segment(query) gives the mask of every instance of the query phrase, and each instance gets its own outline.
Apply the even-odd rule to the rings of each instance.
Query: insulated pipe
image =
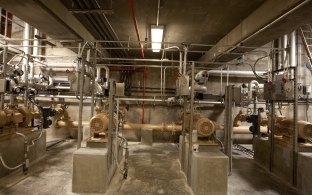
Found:
[[[282,38],[282,49],[283,49],[282,53],[281,57],[282,55],[282,59],[281,63],[282,61],[282,65],[283,67],[281,68],[287,68],[283,66],[285,66],[287,61],[288,61],[288,60],[287,56],[288,57],[287,53],[288,43],[288,39],[289,39],[288,35],[284,35]]]
[[[179,51],[179,73],[182,74],[183,58],[182,51]]]
[[[98,77],[95,77],[96,71],[96,66],[97,58],[96,60],[97,52],[97,43],[95,43],[95,49],[93,50],[94,52],[94,56],[92,70],[91,68],[92,72],[92,79],[91,96],[91,111],[90,116],[91,118],[94,114],[95,96],[94,98],[95,93],[96,79]]]
[[[296,31],[293,31],[290,35],[290,66],[292,67],[296,67],[296,58],[297,60],[296,51]]]
[[[248,71],[234,70],[229,70],[228,73],[229,76],[244,77],[255,77],[255,76],[252,71]],[[220,76],[221,74],[221,77],[227,76],[227,74],[223,74],[224,72],[228,72],[227,71],[223,71],[222,69],[218,70],[207,70],[207,72],[209,75],[210,76]],[[264,74],[267,72],[263,71],[257,71],[257,74]],[[188,74],[190,73],[190,69],[187,73]],[[199,70],[198,68],[197,70]]]
[[[39,54],[39,47],[38,49],[39,44],[39,40],[38,39],[34,41],[33,44],[34,48],[33,46],[33,56],[38,56]],[[30,66],[30,78],[33,78],[34,74],[34,62],[33,62],[29,64]],[[35,28],[34,31],[34,38],[36,35],[40,35],[39,30]],[[30,79],[30,83],[32,84],[33,83],[33,79]]]
[[[250,130],[249,131],[250,127],[251,126],[239,126],[237,127],[233,127],[233,133],[236,134],[252,134]],[[263,133],[267,133],[267,127],[265,127],[261,126],[260,132]]]
[[[27,57],[23,59],[23,64],[22,69],[24,73],[24,74],[22,78],[23,81],[26,82],[26,76],[28,73],[26,69],[26,66],[28,66],[28,62],[30,62],[28,60],[30,52],[29,50],[30,50],[28,46],[30,45],[30,42],[27,40],[30,39],[30,26],[29,24],[25,22],[24,25],[23,40],[24,38],[23,43],[23,47],[24,45],[23,49],[24,53]]]
[[[187,46],[184,46],[184,57],[183,70],[183,74],[185,75],[186,74],[186,70],[187,58],[187,54],[188,50]]]
[[[144,128],[152,129],[156,131],[161,131],[178,132],[182,132],[182,127],[181,125],[169,124],[141,124],[127,123],[123,125],[123,130],[137,130],[146,129]]]

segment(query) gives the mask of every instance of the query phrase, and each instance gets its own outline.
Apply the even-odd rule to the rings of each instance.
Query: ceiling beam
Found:
[[[28,23],[32,26],[47,34],[49,36],[54,39],[65,39],[63,40],[72,39],[81,39],[74,31],[70,29],[60,20],[56,18],[52,15],[45,9],[44,9],[33,0],[0,0],[0,7],[2,7],[18,17],[19,18]]]
[[[35,0],[39,5],[47,10],[56,17],[60,20],[72,30],[81,38],[86,41],[95,41],[95,39],[91,33],[87,30],[73,14],[74,13],[69,12],[67,8],[58,0],[52,0],[54,1],[48,0]]]
[[[214,61],[225,62],[236,58],[238,55],[229,54],[232,52],[238,52],[243,53],[252,50],[252,48],[245,48],[240,46],[253,47],[259,47],[277,38],[282,35],[289,33],[301,26],[312,21],[311,14],[312,4],[310,0],[267,0],[251,14],[225,36],[213,47],[202,56],[198,61]]]

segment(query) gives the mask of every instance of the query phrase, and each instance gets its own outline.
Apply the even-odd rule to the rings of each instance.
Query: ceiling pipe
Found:
[[[136,33],[138,41],[139,41],[139,45],[141,49],[141,58],[145,59],[143,58],[145,58],[144,55],[144,51],[143,46],[141,42],[140,36],[138,28],[137,20],[135,15],[135,11],[134,0],[129,0],[130,3],[131,13],[132,18]]]
[[[144,51],[143,46],[141,42],[140,36],[138,28],[137,19],[136,21],[135,11],[134,0],[129,0],[130,4],[132,18],[135,28],[137,36],[138,41],[141,49],[141,58],[144,59]],[[146,67],[144,67],[143,82],[143,98],[145,98],[145,91],[147,75],[146,72]],[[142,112],[141,123],[144,124],[144,100],[142,103]]]
[[[250,35],[242,40],[237,44],[231,47],[224,52],[223,52],[224,54],[229,53],[234,50],[240,47],[243,48],[247,48],[249,47],[240,46],[245,44],[243,43],[246,42],[252,38],[256,36],[260,33],[267,29],[276,23],[283,19],[290,14],[310,1],[311,0],[304,0],[297,5],[286,12],[284,13],[280,16],[275,19],[262,27],[255,32]],[[221,57],[223,55],[220,55],[216,57],[216,59]]]
[[[158,28],[159,23],[159,19],[160,7],[160,0],[158,0],[158,4],[157,15],[156,24]]]

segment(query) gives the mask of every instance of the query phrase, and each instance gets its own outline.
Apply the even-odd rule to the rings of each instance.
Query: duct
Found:
[[[39,54],[39,48],[40,44],[38,39],[37,39],[33,41],[33,56],[38,56]],[[34,62],[30,63],[30,78],[33,78],[34,74]],[[40,35],[39,31],[38,29],[34,29],[34,38],[36,35]],[[30,83],[33,83],[33,79],[30,79]]]

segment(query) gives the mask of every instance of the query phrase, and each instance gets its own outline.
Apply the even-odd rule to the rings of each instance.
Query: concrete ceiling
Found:
[[[161,0],[159,14],[159,24],[165,26],[164,42],[174,42],[176,46],[181,46],[181,42],[192,43],[215,44],[232,29],[264,2],[264,0],[208,0],[198,0],[194,1],[180,0],[169,1]],[[124,40],[137,41],[134,25],[131,16],[131,12],[129,0],[114,0],[112,6],[114,14],[105,16],[113,28],[120,40]],[[137,20],[141,41],[145,40],[150,41],[150,28],[151,24],[156,24],[158,5],[158,0],[135,0],[135,13]],[[93,9],[101,7],[103,9],[111,9],[111,4],[105,0],[75,0],[71,1],[61,0],[68,9]],[[102,16],[94,14],[74,14],[85,25],[92,29],[92,22],[94,25],[94,18]],[[145,51],[145,56],[149,58],[160,58],[161,54],[154,54],[150,51]],[[192,60],[196,59],[202,55],[201,53],[192,53],[189,55]],[[128,55],[139,57],[140,55],[138,49],[136,52],[130,51]],[[192,47],[191,50],[207,50],[210,48],[196,47]],[[138,43],[131,43],[129,47],[139,47]],[[85,17],[93,17],[93,19],[88,21]],[[144,46],[150,48],[150,44]],[[92,1],[99,4],[91,3]],[[92,32],[95,34],[98,32]],[[126,43],[124,46],[128,46]]]
[[[161,0],[160,5],[159,24],[165,26],[165,31],[164,42],[175,42],[165,47],[174,45],[181,46],[181,43],[222,44],[229,36],[234,44],[239,43],[244,37],[249,27],[245,25],[246,21],[252,21],[255,25],[252,31],[256,31],[288,11],[299,3],[304,2],[308,2],[307,4],[276,23],[246,42],[252,46],[258,47],[276,38],[284,33],[288,33],[303,24],[311,20],[309,16],[309,9],[303,9],[306,7],[310,8],[312,4],[310,1],[298,0],[201,0],[192,1],[181,0]],[[0,7],[3,7],[40,30],[45,32],[53,38],[58,39],[113,40],[132,41],[130,44],[124,43],[123,44],[115,43],[104,44],[105,47],[139,47],[132,18],[129,0],[11,0],[0,0]],[[141,41],[145,40],[150,41],[150,25],[156,23],[157,14],[158,0],[135,0],[135,13],[137,20]],[[204,51],[201,53],[189,53],[189,60],[195,60],[200,59],[206,61],[214,60],[216,48],[191,46],[190,50]],[[140,58],[139,50],[125,50],[108,50],[114,56]],[[112,9],[113,14],[105,14],[93,12],[77,13],[70,12],[71,9],[79,10],[106,9]],[[161,53],[153,53],[149,50],[144,50],[146,58],[161,58]],[[167,52],[167,58],[173,57],[177,60],[177,52]],[[244,27],[238,35],[232,32],[241,27]],[[275,14],[270,13],[275,11],[278,7],[280,11]],[[218,61],[224,61],[229,60],[234,57],[230,57]],[[150,48],[150,44],[145,44],[144,48]],[[269,8],[270,4],[276,7]],[[262,17],[270,14],[271,17],[266,17]]]

